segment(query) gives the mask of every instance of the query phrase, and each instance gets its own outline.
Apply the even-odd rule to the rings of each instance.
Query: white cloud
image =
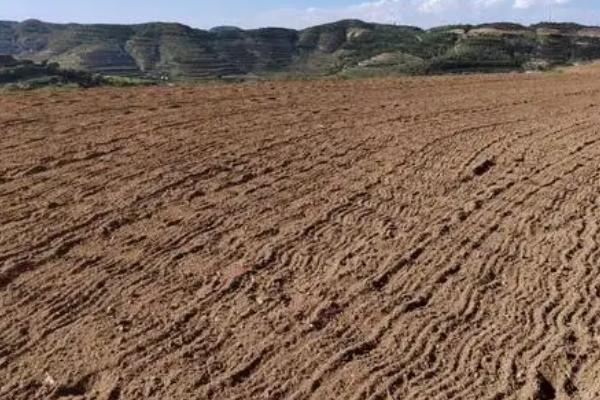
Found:
[[[513,7],[519,9],[525,9],[538,6],[538,7],[567,4],[571,0],[515,0]]]
[[[453,23],[476,23],[498,21],[511,21],[524,23],[537,22],[548,19],[548,5],[555,6],[554,17],[558,19],[563,15],[571,17],[576,16],[585,21],[586,12],[567,7],[572,0],[373,0],[351,5],[331,8],[315,6],[304,9],[277,9],[256,16],[250,23],[254,26],[286,26],[298,28],[343,19],[355,18],[372,22],[405,24],[427,27],[437,25]]]
[[[442,0],[425,0],[419,5],[418,10],[424,13],[440,12],[441,11],[448,5],[448,1]]]

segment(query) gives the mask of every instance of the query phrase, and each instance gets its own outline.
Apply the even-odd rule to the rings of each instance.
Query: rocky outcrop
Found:
[[[15,59],[12,55],[0,55],[0,68],[5,67],[13,67],[19,65],[19,61]]]

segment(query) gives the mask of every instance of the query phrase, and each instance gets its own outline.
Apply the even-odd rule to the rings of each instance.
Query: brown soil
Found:
[[[0,399],[356,399],[597,399],[600,395],[600,201],[600,72],[586,68],[579,73],[398,79],[346,82],[273,83],[223,86],[15,93],[0,95]]]

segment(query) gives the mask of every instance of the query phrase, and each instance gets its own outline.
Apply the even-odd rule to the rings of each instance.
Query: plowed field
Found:
[[[600,390],[600,73],[592,69],[559,74],[415,78],[336,82],[330,81],[8,93],[0,96],[0,398],[14,400],[47,399],[303,399],[599,399]]]

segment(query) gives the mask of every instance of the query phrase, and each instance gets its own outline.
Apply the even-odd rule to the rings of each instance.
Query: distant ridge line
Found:
[[[493,72],[543,69],[558,65],[600,59],[600,27],[567,22],[544,22],[528,25],[506,22],[475,24],[449,25],[424,29],[414,26],[371,23],[350,19],[315,26],[300,30],[272,27],[245,30],[231,26],[219,26],[207,30],[194,28],[179,23],[155,22],[136,24],[65,24],[49,23],[38,20],[14,21],[0,21],[0,54],[11,55],[18,59],[57,63],[64,68],[118,75],[176,79],[210,79],[237,76],[247,77],[254,75],[269,77],[274,75],[315,76],[331,75],[366,76],[385,74],[419,74],[461,72]]]

